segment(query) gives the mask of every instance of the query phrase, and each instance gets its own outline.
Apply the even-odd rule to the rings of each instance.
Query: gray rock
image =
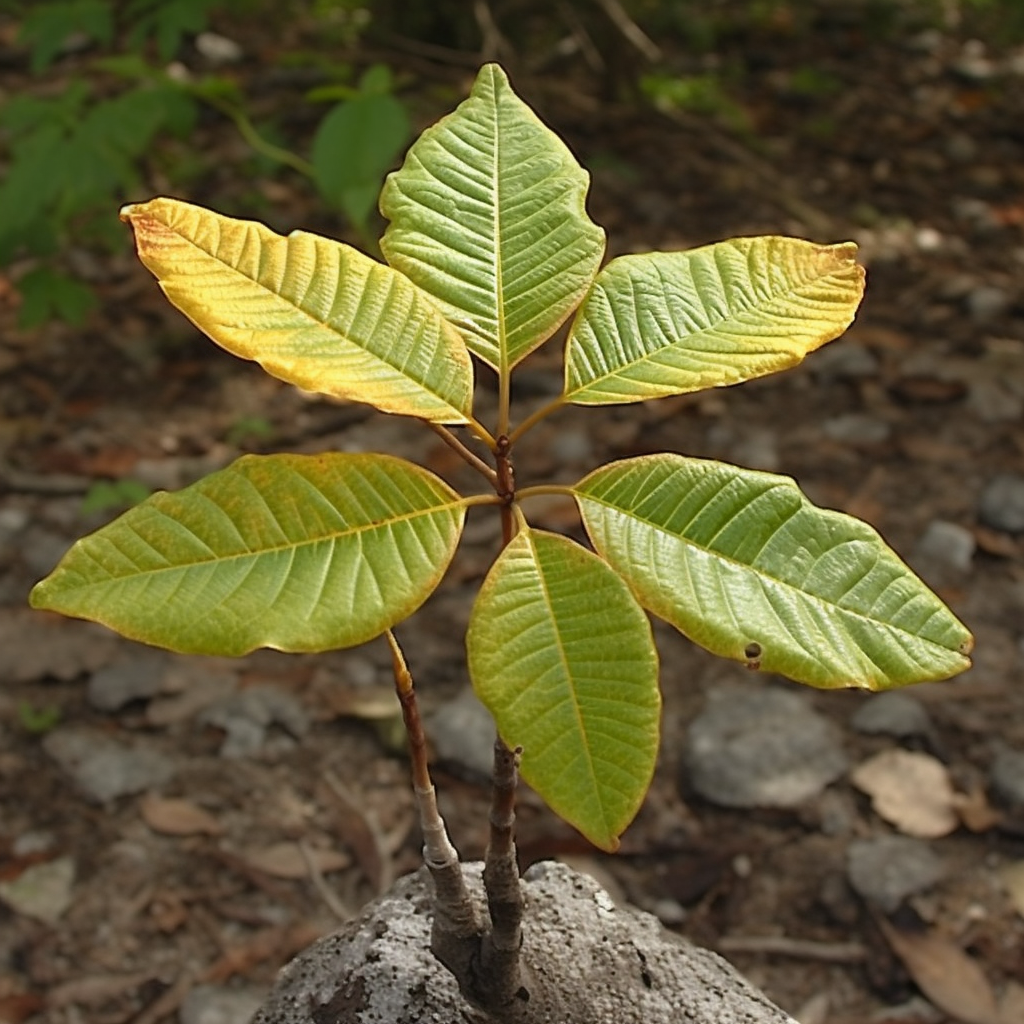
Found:
[[[984,488],[979,501],[979,517],[984,524],[998,530],[1013,533],[1024,532],[1024,475],[1006,473],[995,476]]]
[[[1024,807],[1024,751],[1016,750],[1001,743],[997,743],[990,770],[993,787],[998,795],[1010,804],[1019,807]]]
[[[179,1010],[179,1024],[248,1024],[260,1007],[265,994],[247,988],[236,989],[210,985],[199,985],[192,989],[184,999]]]
[[[87,699],[91,705],[101,711],[110,712],[116,711],[136,700],[147,700],[161,692],[168,663],[166,656],[153,651],[101,668],[90,677],[87,689]]]
[[[913,697],[899,690],[870,696],[852,717],[851,722],[854,729],[861,733],[886,735],[900,738],[931,735],[933,728],[933,723],[924,705]]]
[[[988,285],[978,287],[969,292],[966,298],[966,304],[969,315],[976,324],[986,324],[1001,317],[1010,307],[1012,303],[1012,297],[1006,290],[997,286]]]
[[[266,745],[271,726],[278,725],[295,739],[299,739],[309,731],[310,725],[308,714],[302,704],[291,695],[271,685],[256,685],[233,693],[205,709],[199,717],[199,722],[223,729],[226,735],[220,749],[221,756],[231,759],[253,756]]]
[[[794,807],[814,797],[846,771],[849,764],[838,732],[829,721],[812,709],[802,695],[778,689],[752,690],[731,688],[711,693],[706,709],[690,724],[685,764],[689,781],[700,796],[714,803],[731,807]]]
[[[888,913],[894,912],[908,896],[927,890],[944,876],[943,862],[924,841],[904,836],[885,835],[873,838],[853,840],[847,850],[847,876],[852,888],[868,902]]]
[[[930,523],[915,546],[912,557],[915,561],[949,570],[965,573],[971,569],[972,561],[976,548],[974,534],[966,528],[958,524],[941,520],[935,520]]]
[[[175,773],[174,762],[158,752],[147,748],[126,745],[90,728],[79,726],[65,726],[50,732],[42,741],[43,748],[69,777],[86,798],[97,803],[105,803],[121,796],[138,793],[166,783]]]
[[[442,705],[426,721],[426,730],[439,759],[462,766],[472,774],[484,779],[490,778],[492,768],[494,743],[496,734],[493,718],[470,687],[465,687],[458,696]]]
[[[830,418],[825,421],[822,428],[826,436],[832,440],[856,446],[878,444],[887,440],[892,432],[889,423],[870,414],[853,412]]]
[[[823,380],[861,379],[875,376],[879,371],[879,361],[872,351],[863,345],[844,340],[834,344],[829,344],[814,354],[809,360],[809,364],[816,377]]]
[[[530,998],[513,1017],[522,1024],[561,1024],[568,1021],[599,1024],[796,1024],[721,959],[662,930],[654,916],[617,906],[594,880],[561,864],[543,863],[532,866],[522,879],[527,899],[522,960]],[[454,976],[441,968],[430,952],[432,884],[425,870],[400,880],[388,894],[366,907],[359,918],[309,948],[284,968],[272,992],[252,1024],[450,1024],[485,1019],[459,993]],[[481,903],[481,864],[465,865],[469,889]]]

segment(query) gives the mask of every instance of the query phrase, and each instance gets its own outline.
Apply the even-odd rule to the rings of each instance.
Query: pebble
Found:
[[[488,780],[492,771],[495,728],[492,717],[470,687],[465,687],[458,696],[442,705],[427,719],[426,730],[439,759],[462,767],[472,775]]]
[[[1014,749],[999,742],[995,748],[995,752],[990,769],[993,788],[1000,797],[1013,806],[1024,807],[1024,751]]]
[[[891,431],[890,425],[885,421],[869,414],[853,412],[830,418],[823,423],[823,431],[828,438],[835,441],[856,446],[877,444],[885,441],[889,438]]]
[[[186,995],[180,1007],[178,1016],[179,1024],[248,1024],[262,1004],[265,994],[250,988],[229,988],[212,985],[197,985]]]
[[[823,380],[854,380],[873,377],[879,372],[879,361],[872,351],[862,344],[848,341],[843,341],[836,344],[830,344],[815,353],[809,363],[815,376]]]
[[[306,710],[295,697],[271,685],[256,685],[233,693],[205,709],[198,718],[201,723],[223,729],[226,735],[219,752],[222,757],[229,759],[248,757],[260,752],[267,744],[271,726],[278,725],[294,739],[299,739],[309,731],[310,723]]]
[[[71,904],[75,874],[75,861],[69,856],[65,856],[29,866],[16,877],[7,881],[0,881],[0,900],[17,913],[53,926],[57,923]]]
[[[812,709],[802,695],[779,689],[754,690],[726,689],[711,693],[706,708],[689,726],[685,765],[686,779],[699,795],[713,803],[730,807],[794,807],[820,794],[824,788],[847,770],[848,764],[839,733],[829,721]]]
[[[87,688],[87,699],[92,706],[101,711],[110,712],[118,711],[134,701],[147,700],[161,692],[168,662],[165,655],[153,652],[145,654],[101,668],[90,677]]]
[[[240,61],[243,56],[243,50],[239,43],[234,40],[214,32],[206,31],[199,33],[195,39],[196,50],[212,65],[223,65]]]
[[[900,738],[931,735],[934,727],[929,714],[921,702],[908,694],[896,691],[870,696],[851,718],[851,726],[862,734],[884,735]]]
[[[142,792],[165,783],[174,775],[175,763],[159,752],[145,747],[131,747],[88,727],[70,725],[55,729],[44,737],[42,744],[47,754],[54,759],[87,799],[102,804],[122,796]]]
[[[986,484],[982,492],[979,503],[979,517],[984,524],[998,530],[1011,533],[1024,532],[1024,475],[1005,473],[996,476]]]
[[[966,306],[971,319],[978,324],[986,324],[1001,317],[1010,307],[1012,302],[1010,294],[1004,289],[996,286],[980,286],[971,290],[966,297]]]
[[[949,585],[971,570],[976,547],[976,541],[973,532],[958,524],[936,519],[930,523],[916,544],[910,556],[910,562],[933,586]]]
[[[892,835],[853,840],[846,851],[847,877],[853,889],[868,902],[888,913],[894,912],[907,897],[926,890],[939,881],[944,875],[944,864],[927,843],[911,837]]]

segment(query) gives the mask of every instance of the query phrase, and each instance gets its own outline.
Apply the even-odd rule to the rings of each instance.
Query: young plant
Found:
[[[171,302],[221,346],[299,387],[425,422],[481,474],[486,493],[463,495],[423,467],[387,454],[251,455],[177,493],[157,493],[72,548],[52,574],[32,591],[32,605],[102,622],[131,638],[183,652],[238,656],[262,646],[303,653],[353,646],[386,634],[392,643],[401,693],[412,687],[390,629],[417,609],[437,586],[454,554],[469,506],[493,506],[502,518],[504,543],[475,600],[465,639],[471,680],[508,750],[521,753],[521,773],[551,807],[601,849],[612,850],[644,798],[654,769],[659,733],[658,659],[647,614],[655,614],[713,653],[817,687],[884,689],[953,675],[969,667],[970,633],[868,525],[846,515],[817,508],[785,477],[671,453],[629,458],[599,467],[576,483],[524,485],[514,473],[514,454],[537,422],[568,404],[598,406],[645,401],[739,382],[789,367],[846,330],[861,299],[864,278],[852,244],[824,245],[783,237],[739,238],[688,251],[621,256],[601,268],[606,241],[583,207],[589,179],[564,145],[513,92],[501,68],[483,67],[466,102],[421,135],[381,193],[384,265],[341,243],[299,231],[282,238],[266,228],[164,197],[124,208],[142,258]],[[514,424],[509,400],[513,372],[570,316],[562,393]],[[555,492],[574,498],[592,547],[530,525],[530,498]],[[473,412],[474,358],[498,376],[497,421],[484,425]],[[510,784],[504,786],[499,819],[510,828]],[[502,757],[502,779],[514,782],[515,764]]]

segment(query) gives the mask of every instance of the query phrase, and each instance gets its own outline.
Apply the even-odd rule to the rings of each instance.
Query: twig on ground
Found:
[[[729,953],[761,953],[834,963],[857,963],[866,959],[867,951],[861,943],[831,943],[789,938],[785,936],[753,936],[725,935],[714,944],[718,951]]]

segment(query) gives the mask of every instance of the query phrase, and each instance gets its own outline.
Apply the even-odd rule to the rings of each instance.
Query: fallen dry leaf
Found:
[[[176,798],[164,798],[154,794],[147,794],[142,800],[140,806],[141,815],[146,824],[154,831],[162,834],[179,836],[202,835],[220,835],[223,829],[219,822],[210,814],[188,800]]]
[[[304,879],[310,876],[309,864],[300,846],[294,842],[286,841],[259,849],[248,850],[240,857],[247,865],[273,877],[283,879]],[[320,848],[310,848],[308,853],[319,872],[324,874],[345,868],[350,864],[350,857],[339,851]]]
[[[959,818],[954,808],[955,796],[946,768],[936,759],[928,755],[899,749],[885,750],[859,765],[850,776],[854,784],[871,797],[873,810],[905,834],[922,838],[938,838],[949,834],[959,826]]]
[[[992,807],[988,800],[984,790],[981,786],[976,786],[966,793],[955,793],[953,800],[953,807],[965,827],[971,832],[980,833],[988,831],[1000,823],[1003,817],[1001,813]]]
[[[1001,866],[998,873],[1003,885],[1007,892],[1011,902],[1018,914],[1024,917],[1024,859]],[[1020,1019],[1024,1021],[1024,1016]]]
[[[883,920],[878,922],[889,944],[921,991],[940,1009],[963,1024],[1002,1024],[992,988],[977,962],[948,939],[930,932],[913,932],[897,929]]]
[[[999,1024],[1020,1024],[1024,1019],[1024,985],[1011,981],[1006,987],[999,1005]]]

